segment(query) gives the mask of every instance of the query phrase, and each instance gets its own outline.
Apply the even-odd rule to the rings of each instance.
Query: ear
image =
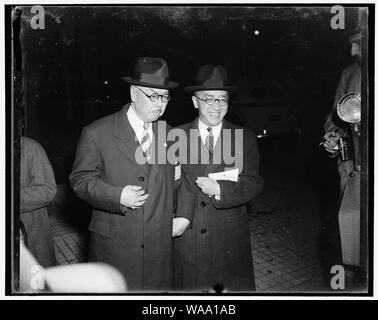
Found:
[[[136,99],[136,89],[134,85],[131,85],[130,88],[130,96],[132,102],[133,100],[133,103]]]
[[[195,108],[198,109],[199,108],[198,103],[198,101],[196,97],[194,96],[192,96],[192,101]]]

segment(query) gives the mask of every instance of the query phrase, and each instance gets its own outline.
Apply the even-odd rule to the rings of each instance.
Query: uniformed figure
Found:
[[[173,285],[173,259],[172,224],[174,204],[173,200],[174,196],[175,172],[173,163],[159,164],[151,162],[152,150],[164,150],[167,146],[163,139],[157,139],[159,124],[157,120],[164,112],[170,98],[168,91],[179,84],[170,81],[167,62],[160,58],[140,57],[131,69],[131,76],[122,78],[130,85],[131,101],[118,112],[97,120],[83,129],[76,153],[76,157],[70,179],[72,187],[78,196],[90,204],[93,208],[89,227],[90,233],[89,260],[106,262],[120,270],[126,279],[129,291],[164,291],[171,290]],[[173,234],[178,234],[174,229]]]
[[[21,137],[20,178],[20,215],[22,235],[23,240],[29,250],[43,267],[56,266],[56,261],[53,238],[51,232],[47,208],[48,204],[52,201],[56,193],[56,184],[53,170],[45,151],[39,143],[31,138]]]
[[[256,135],[248,129],[230,123],[224,119],[229,105],[229,93],[238,88],[229,85],[225,69],[221,66],[205,65],[199,69],[195,85],[184,88],[187,92],[191,94],[194,107],[198,110],[198,118],[191,122],[178,127],[185,131],[189,140],[188,144],[189,148],[188,157],[192,157],[192,164],[188,158],[186,164],[181,164],[182,168],[187,172],[191,181],[197,185],[196,197],[191,219],[186,230],[181,237],[175,238],[175,284],[177,290],[188,292],[216,292],[223,291],[232,292],[251,291],[255,290],[255,286],[247,208],[246,204],[260,192],[264,181],[259,174],[259,156]],[[221,173],[229,169],[238,170],[237,181],[225,180],[218,180],[208,177],[212,173]],[[237,157],[231,165],[222,150],[231,150],[231,154]],[[180,216],[181,207],[187,205],[179,202],[177,216]],[[236,138],[237,130],[241,130],[242,140]],[[196,144],[200,151],[196,153]],[[230,133],[231,139],[227,138]]]

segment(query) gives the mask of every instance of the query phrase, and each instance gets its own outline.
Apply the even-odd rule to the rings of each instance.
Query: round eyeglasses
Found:
[[[161,96],[161,100],[163,103],[167,103],[170,99],[171,98],[170,95],[162,95],[155,92],[150,95],[147,94],[142,90],[138,87],[136,86],[141,92],[153,102],[156,102]]]
[[[206,99],[203,99],[197,96],[194,96],[198,99],[205,102],[209,105],[212,105],[216,102],[214,101],[218,101],[220,106],[227,106],[228,104],[228,98],[226,97],[222,97],[218,99],[216,99],[212,96],[207,96]]]

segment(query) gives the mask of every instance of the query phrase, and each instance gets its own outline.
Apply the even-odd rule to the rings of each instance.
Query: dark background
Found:
[[[315,8],[311,7],[198,7],[143,7],[139,6],[117,7],[45,7],[45,29],[33,30],[30,26],[30,7],[22,7],[19,41],[20,49],[16,50],[21,90],[17,98],[26,135],[40,141],[50,155],[58,183],[65,182],[70,171],[75,147],[82,127],[94,120],[118,110],[129,101],[129,86],[122,81],[121,76],[127,76],[130,63],[139,55],[164,57],[169,64],[171,79],[180,83],[180,87],[172,92],[173,99],[168,105],[164,117],[172,126],[191,121],[196,116],[189,97],[183,92],[183,87],[192,84],[199,66],[207,63],[224,65],[228,71],[231,81],[267,79],[278,82],[290,92],[291,103],[301,112],[301,117],[304,141],[321,139],[324,120],[332,105],[334,92],[342,69],[352,61],[348,36],[356,26],[358,16],[356,8],[346,8],[345,30],[333,30],[330,26],[331,17],[330,7]],[[300,148],[313,144],[305,142]],[[260,34],[254,36],[254,30],[259,30]]]
[[[172,98],[163,117],[173,126],[193,120],[196,115],[189,96],[182,89],[193,82],[197,69],[204,64],[220,64],[226,67],[232,83],[243,80],[253,81],[263,79],[280,83],[290,94],[291,103],[301,114],[301,135],[292,140],[259,141],[263,171],[264,161],[273,156],[270,150],[279,146],[284,154],[291,155],[298,173],[318,190],[324,212],[325,225],[330,226],[330,234],[338,234],[335,212],[337,204],[337,171],[335,161],[329,159],[318,145],[322,138],[325,118],[332,108],[333,98],[342,69],[353,62],[350,52],[351,46],[347,37],[356,30],[358,19],[358,9],[351,7],[345,7],[345,30],[333,30],[329,24],[333,16],[330,11],[331,7],[303,7],[177,6],[136,6],[118,7],[114,6],[62,7],[45,6],[45,30],[33,30],[30,26],[30,7],[20,7],[21,18],[16,20],[13,29],[14,33],[15,81],[14,99],[20,128],[24,129],[24,134],[39,141],[45,149],[53,166],[58,185],[67,185],[81,129],[89,123],[101,117],[117,111],[129,101],[129,87],[120,77],[129,75],[129,66],[137,56],[163,57],[169,64],[171,80],[181,83],[179,88],[171,91]],[[88,207],[68,189],[68,212],[89,211]],[[86,227],[90,213],[74,217],[79,225]],[[260,31],[258,37],[254,33],[255,29]],[[230,102],[230,115],[233,110]]]

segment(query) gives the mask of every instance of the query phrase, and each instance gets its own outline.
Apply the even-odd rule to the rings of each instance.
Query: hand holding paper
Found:
[[[206,194],[211,197],[212,196],[220,196],[220,188],[219,183],[215,180],[211,178],[205,177],[198,177],[196,181],[197,186],[202,190],[202,192]]]

